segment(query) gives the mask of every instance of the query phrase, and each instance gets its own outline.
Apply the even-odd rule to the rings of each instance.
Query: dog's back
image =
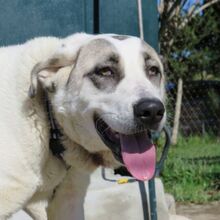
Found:
[[[38,103],[28,99],[28,90],[30,83],[30,74],[31,70],[36,63],[44,57],[51,55],[59,43],[59,39],[55,38],[38,38],[21,45],[5,47],[0,48],[0,101],[1,105],[0,112],[0,159],[1,163],[0,170],[0,220],[4,219],[17,210],[33,195],[40,183],[40,173],[43,165],[48,157],[48,148],[47,140],[41,136],[42,131],[45,135],[48,129],[45,118],[45,114]]]

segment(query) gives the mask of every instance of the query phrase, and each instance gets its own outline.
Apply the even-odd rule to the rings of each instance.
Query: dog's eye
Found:
[[[95,71],[95,74],[100,76],[103,77],[110,77],[114,75],[113,71],[108,67],[104,67],[106,68],[102,68]]]
[[[160,75],[160,72],[158,67],[154,66],[153,66],[149,68],[148,73],[149,77],[155,77]]]

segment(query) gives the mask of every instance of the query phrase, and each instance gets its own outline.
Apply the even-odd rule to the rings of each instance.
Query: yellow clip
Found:
[[[122,178],[118,180],[117,181],[118,184],[123,184],[128,183],[129,179],[127,178]]]

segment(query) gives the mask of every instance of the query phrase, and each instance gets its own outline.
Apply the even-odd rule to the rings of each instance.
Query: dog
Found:
[[[159,56],[147,43],[137,37],[111,34],[94,35],[83,33],[76,33],[65,38],[47,37],[41,37],[33,39],[21,45],[10,46],[0,48],[0,61],[1,67],[0,96],[1,100],[0,117],[0,162],[0,220],[5,220],[20,209],[24,209],[33,219],[40,220],[72,219],[79,220],[84,219],[83,208],[83,203],[89,181],[90,174],[99,166],[115,168],[124,165],[137,180],[148,180],[152,178],[155,170],[156,156],[155,146],[151,143],[150,131],[162,129],[166,119],[164,83],[165,79],[163,66]],[[62,135],[58,138],[64,150],[58,156],[54,156],[50,148],[51,130],[54,126]]]

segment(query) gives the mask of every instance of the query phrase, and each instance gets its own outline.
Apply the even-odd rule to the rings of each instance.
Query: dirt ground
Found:
[[[216,202],[214,202],[206,204],[199,205],[197,204],[177,204],[176,210],[177,212],[177,214],[182,215],[191,219],[192,220],[220,220],[220,201]]]

